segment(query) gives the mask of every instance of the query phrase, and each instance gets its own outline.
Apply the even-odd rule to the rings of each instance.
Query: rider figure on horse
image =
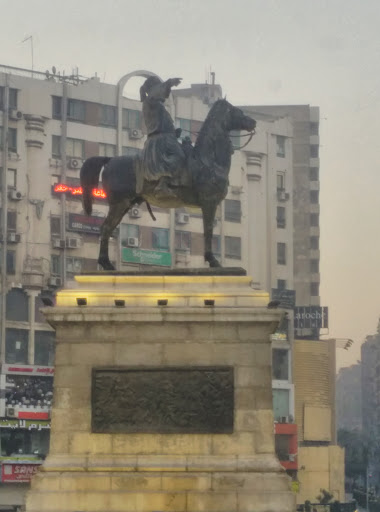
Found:
[[[151,183],[154,188],[154,197],[169,200],[176,197],[175,189],[188,184],[187,159],[189,151],[187,145],[192,143],[188,142],[182,146],[177,139],[181,134],[181,130],[175,128],[172,118],[164,106],[165,100],[169,97],[172,87],[180,84],[181,78],[172,78],[163,83],[156,75],[148,78],[140,89],[140,97],[143,104],[143,114],[148,136],[142,154],[142,171],[137,178],[137,191],[141,193],[144,185],[144,180]]]

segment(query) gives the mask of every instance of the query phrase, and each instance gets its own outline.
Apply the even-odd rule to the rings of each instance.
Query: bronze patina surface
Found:
[[[93,369],[92,392],[92,432],[100,433],[233,433],[234,411],[234,372],[232,367],[201,367],[97,368]]]

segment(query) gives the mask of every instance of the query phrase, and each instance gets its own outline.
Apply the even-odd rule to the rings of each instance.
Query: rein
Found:
[[[234,147],[234,150],[239,150],[245,147],[249,144],[256,132],[255,133],[255,129],[252,130],[252,131],[246,134],[240,135],[233,135],[229,134],[230,139],[231,138],[235,138],[239,137],[240,138],[245,137],[249,137],[246,143],[243,145],[239,147]],[[193,135],[198,136],[200,132],[195,132],[185,129],[180,129],[183,131],[189,133]]]

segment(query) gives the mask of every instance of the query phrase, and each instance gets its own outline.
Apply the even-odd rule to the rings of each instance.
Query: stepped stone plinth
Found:
[[[236,269],[218,272],[205,271],[132,274],[104,273],[76,276],[76,285],[58,292],[56,306],[43,309],[47,319],[56,330],[57,342],[50,452],[40,471],[33,479],[27,498],[26,512],[292,512],[295,507],[287,476],[275,456],[271,380],[271,335],[279,323],[281,311],[266,308],[269,301],[268,293],[251,288],[252,279]]]

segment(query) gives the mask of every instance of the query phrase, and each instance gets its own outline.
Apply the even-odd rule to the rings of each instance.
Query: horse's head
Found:
[[[242,110],[234,106],[225,100],[221,100],[227,104],[226,109],[227,107],[227,128],[229,132],[235,130],[239,131],[241,130],[245,130],[249,132],[253,132],[256,126],[256,121],[250,117],[244,114]]]

